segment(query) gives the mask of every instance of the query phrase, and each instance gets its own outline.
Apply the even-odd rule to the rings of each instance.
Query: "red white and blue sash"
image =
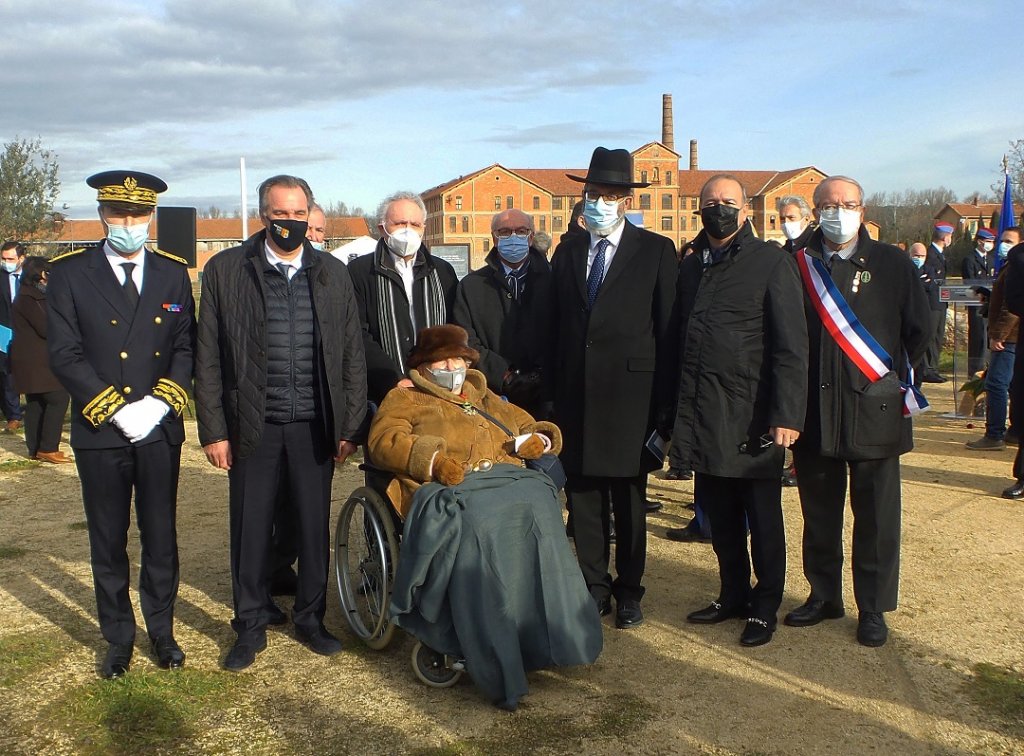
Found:
[[[801,249],[795,256],[806,291],[824,326],[843,352],[872,383],[879,380],[893,370],[893,359],[859,320],[837,287],[824,263]],[[904,395],[903,416],[909,416],[926,410],[929,406],[923,394],[913,385],[914,377],[912,366],[907,364],[908,382],[900,382],[901,391]]]

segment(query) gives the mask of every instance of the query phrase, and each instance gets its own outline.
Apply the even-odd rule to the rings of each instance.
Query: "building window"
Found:
[[[641,177],[640,182],[643,183],[647,183],[648,181],[648,173],[646,170],[642,170],[641,173]]]
[[[691,230],[695,231],[699,230],[699,223],[700,217],[696,214],[692,216],[691,223]]]
[[[481,240],[481,244],[480,247],[481,251],[486,253],[490,250],[491,244],[491,240],[486,238]]]
[[[455,207],[457,210],[461,210],[463,206],[463,200],[462,196],[456,196],[455,201]]]
[[[552,208],[555,210],[563,210],[563,201],[562,197],[553,197],[552,202]]]
[[[661,219],[661,230],[666,231],[672,231],[672,216],[663,216]]]
[[[512,195],[508,195],[506,198],[506,209],[512,209],[514,206],[514,199]]]
[[[698,208],[698,198],[694,197],[695,198],[691,198],[690,207],[691,210],[697,210]]]
[[[462,233],[469,233],[469,216],[464,215],[462,218]]]
[[[672,171],[666,171],[665,177],[665,181],[666,185],[671,185],[672,181]]]
[[[664,194],[662,197],[662,210],[669,210],[673,209],[673,199],[671,194]]]
[[[687,229],[686,220],[685,216],[680,216],[680,220],[679,218],[680,224],[680,231],[686,231]]]
[[[776,216],[772,215],[769,220],[770,222],[770,227],[772,230],[776,229]]]
[[[494,204],[495,210],[500,210],[501,208],[501,197],[497,195],[495,195],[494,200]]]
[[[450,216],[449,227],[449,231],[452,233],[456,232],[457,228],[457,221],[456,216],[452,215],[454,216]]]
[[[547,231],[546,224],[546,220],[547,220],[546,216],[541,216],[540,219],[540,229],[538,229],[542,232],[546,232]]]
[[[640,203],[639,205],[641,210],[647,209],[651,209],[651,195],[645,193],[640,195]]]
[[[535,210],[539,210],[540,208],[540,197],[536,195],[533,198],[533,209]]]
[[[554,231],[559,231],[564,228],[563,223],[563,216],[557,216],[557,215],[553,217],[553,227],[552,225]]]

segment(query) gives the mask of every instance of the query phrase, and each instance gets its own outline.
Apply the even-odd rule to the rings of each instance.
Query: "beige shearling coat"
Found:
[[[546,436],[551,443],[551,452],[557,454],[561,449],[561,432],[550,422],[538,422],[524,410],[503,400],[487,388],[485,375],[469,368],[461,395],[457,395],[428,381],[415,369],[408,374],[415,388],[393,388],[385,398],[371,424],[367,446],[370,460],[374,466],[396,473],[396,477],[388,487],[389,499],[398,505],[403,519],[410,508],[413,496],[420,486],[433,480],[431,468],[435,454],[447,455],[469,471],[486,461],[524,466],[523,460],[514,454],[512,439],[494,423],[472,410],[470,405],[482,409],[497,419],[515,434],[537,433]]]

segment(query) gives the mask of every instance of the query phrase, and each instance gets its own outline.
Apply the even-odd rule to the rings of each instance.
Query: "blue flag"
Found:
[[[1005,173],[1004,191],[997,232],[997,244],[1001,237],[1004,230],[1015,225],[1015,219],[1012,198],[1011,182],[1008,171]],[[995,263],[995,272],[998,274],[1006,259],[997,255]]]

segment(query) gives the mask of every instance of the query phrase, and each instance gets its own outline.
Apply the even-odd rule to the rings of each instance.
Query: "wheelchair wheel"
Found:
[[[416,675],[426,686],[437,688],[445,688],[453,686],[462,675],[462,670],[449,663],[449,659],[444,655],[428,647],[418,640],[413,648],[411,659],[413,668]],[[461,667],[461,663],[457,662],[455,664]]]
[[[361,487],[353,492],[342,506],[337,522],[335,538],[335,572],[342,610],[353,632],[369,647],[378,650],[386,647],[394,636],[395,627],[387,615],[396,567],[398,548],[393,519],[387,504],[377,492],[367,487]]]

